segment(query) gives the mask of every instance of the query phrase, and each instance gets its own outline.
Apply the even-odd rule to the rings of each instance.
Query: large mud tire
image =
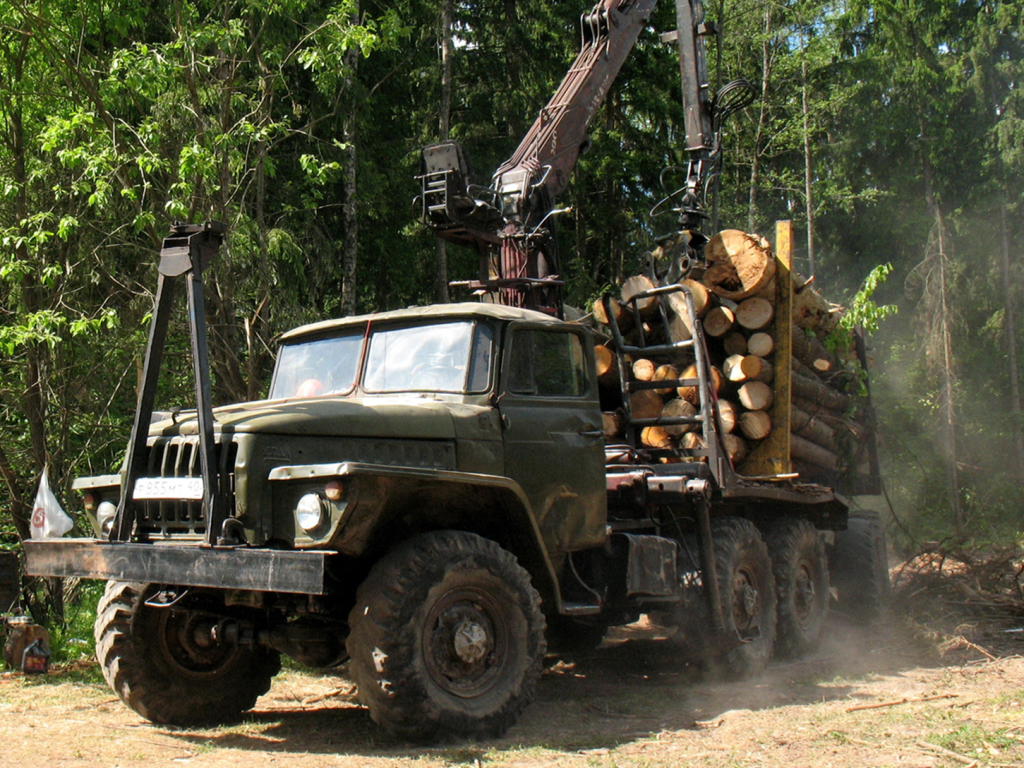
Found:
[[[545,650],[545,624],[539,597],[527,573],[510,554],[495,543],[470,533],[449,531],[421,535],[399,545],[377,562],[359,589],[349,620],[351,631],[347,641],[351,675],[357,684],[360,701],[370,708],[371,717],[393,735],[418,740],[498,736],[514,724],[533,696]]]
[[[889,603],[891,592],[891,587],[884,527],[878,512],[867,510],[858,510],[850,513],[847,531],[837,531],[835,544],[830,554],[831,576],[836,595],[835,609],[837,613],[857,623],[866,625],[880,619]]]
[[[829,601],[829,582],[828,563],[824,541],[812,524],[802,519],[787,517],[775,521],[765,529],[765,539],[771,560],[776,587],[778,626],[774,653],[784,657],[797,657],[813,649],[819,640],[827,616]]]
[[[241,714],[254,706],[258,697],[269,690],[271,680],[281,667],[278,652],[232,643],[210,643],[201,648],[193,642],[195,622],[213,620],[219,614],[195,609],[157,608],[144,604],[154,589],[144,584],[110,581],[98,605],[95,626],[96,654],[105,679],[126,705],[150,722],[183,726],[211,725],[237,721]]]
[[[777,621],[775,584],[767,548],[756,525],[744,519],[725,517],[712,521],[716,571],[723,610],[724,634],[708,654],[710,671],[716,677],[728,680],[741,680],[760,674],[770,661],[775,641]]]

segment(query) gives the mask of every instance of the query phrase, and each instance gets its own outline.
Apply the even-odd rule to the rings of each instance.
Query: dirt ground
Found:
[[[598,650],[575,660],[550,658],[534,704],[504,738],[491,742],[424,748],[392,741],[379,732],[364,709],[353,702],[353,686],[343,677],[320,677],[292,670],[284,672],[242,725],[189,731],[151,725],[123,706],[104,684],[89,681],[90,669],[54,671],[44,680],[9,674],[0,679],[0,765],[129,766],[147,764],[345,766],[741,766],[1020,766],[1024,768],[1024,635],[1019,622],[1003,620],[969,624],[942,632],[912,625],[896,611],[883,626],[864,630],[833,621],[819,652],[798,662],[773,662],[765,676],[739,685],[706,682],[676,660],[652,631],[640,625],[615,631]]]

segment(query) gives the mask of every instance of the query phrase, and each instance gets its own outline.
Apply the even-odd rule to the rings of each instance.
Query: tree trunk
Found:
[[[807,223],[807,250],[810,276],[816,273],[814,242],[814,209],[812,181],[813,177],[810,123],[809,94],[809,84],[806,49],[806,40],[803,26],[801,23],[800,32],[802,94],[803,134],[805,196]]]
[[[1024,434],[1022,434],[1022,424],[1021,401],[1015,338],[1015,315],[1012,297],[1012,286],[1010,268],[1010,246],[1006,215],[1006,203],[1004,198],[1000,204],[1002,244],[1001,265],[1004,293],[1004,324],[1005,328],[1012,415],[1011,426],[1014,442],[1018,482],[1024,483]]]
[[[439,112],[439,142],[447,141],[449,137],[452,94],[452,30],[454,11],[454,0],[442,0],[440,41],[442,70]],[[447,303],[449,299],[448,270],[446,244],[441,238],[435,238],[435,295],[438,303]]]
[[[753,145],[748,195],[748,231],[754,232],[757,228],[757,198],[760,168],[760,155],[763,136],[770,120],[768,95],[773,67],[773,55],[770,36],[773,20],[771,3],[764,6],[764,20],[762,40],[761,89],[756,127]]]
[[[922,156],[926,203],[935,220],[930,237],[929,252],[934,242],[935,252],[927,254],[926,259],[935,257],[936,263],[937,295],[930,297],[934,302],[931,308],[932,321],[930,325],[934,330],[929,346],[937,353],[933,357],[941,383],[939,398],[942,415],[942,442],[947,461],[946,476],[949,506],[956,537],[962,542],[964,534],[964,517],[959,495],[959,466],[956,439],[956,414],[954,397],[955,381],[954,361],[952,349],[951,317],[948,305],[947,262],[944,221],[940,206],[933,196],[930,160],[926,144],[922,150]],[[922,120],[921,136],[928,135]]]
[[[343,221],[344,231],[342,262],[341,312],[344,317],[357,313],[358,220],[357,215],[357,167],[358,157],[357,110],[356,105],[358,100],[355,93],[359,59],[359,47],[353,46],[344,54],[344,65],[346,69],[345,85],[349,106],[343,127],[343,140],[345,144]],[[359,11],[357,2],[353,11],[354,18],[358,21]]]

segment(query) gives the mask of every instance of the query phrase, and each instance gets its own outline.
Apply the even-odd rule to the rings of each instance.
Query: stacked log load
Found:
[[[681,281],[692,293],[709,352],[724,447],[740,474],[763,475],[767,465],[784,472],[795,471],[806,479],[830,482],[864,462],[857,449],[863,429],[858,412],[861,384],[853,335],[840,328],[841,308],[825,300],[808,281],[786,269],[777,269],[777,260],[764,237],[727,229],[710,240],[705,249],[707,267],[703,274]],[[595,303],[594,319],[612,339],[610,312],[629,343],[644,346],[683,341],[693,336],[681,292],[641,299],[633,313],[630,298],[655,287],[653,279],[640,275],[626,279],[616,300]],[[695,388],[670,386],[635,390],[629,394],[629,409],[634,420],[696,415],[700,404]],[[626,380],[649,382],[696,378],[692,347],[654,355],[634,355],[626,361]],[[618,364],[609,341],[596,349],[608,442],[625,437]],[[694,425],[648,426],[638,432],[639,442],[667,462],[703,448],[699,427]],[[790,324],[777,315],[781,292],[776,284],[777,271],[792,282]],[[774,420],[779,413],[788,424],[785,442],[767,440],[780,429]],[[654,253],[657,264],[671,262],[671,242]],[[790,393],[785,409],[773,408],[779,393]],[[791,329],[791,342],[780,345],[777,340]],[[789,367],[788,375],[779,376],[778,365]],[[783,444],[790,455],[776,456]]]

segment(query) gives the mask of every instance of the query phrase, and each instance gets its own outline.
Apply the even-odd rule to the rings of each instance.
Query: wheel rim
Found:
[[[735,628],[741,632],[747,631],[757,627],[757,613],[759,593],[755,586],[756,582],[755,575],[746,568],[740,568],[734,573],[732,595],[732,606]]]
[[[801,627],[806,629],[812,622],[817,598],[815,583],[815,572],[811,565],[805,562],[800,564],[795,575],[793,589],[793,595],[794,613]]]
[[[198,611],[180,611],[165,609],[152,609],[159,611],[157,636],[159,649],[163,658],[180,674],[193,679],[210,679],[219,676],[225,668],[235,660],[239,649],[238,644],[219,641],[213,635],[219,619],[216,615]]]
[[[499,602],[486,591],[472,587],[463,587],[447,592],[431,606],[425,621],[423,644],[426,668],[432,681],[446,692],[461,698],[473,698],[488,692],[501,678],[507,662],[510,630],[506,616]]]

